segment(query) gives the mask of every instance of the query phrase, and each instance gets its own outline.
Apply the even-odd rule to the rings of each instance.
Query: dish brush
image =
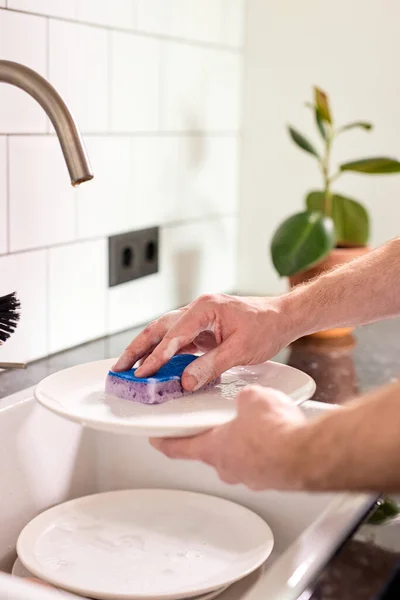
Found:
[[[20,317],[20,302],[15,293],[15,292],[0,297],[0,345],[4,344],[9,338],[15,330],[18,324]],[[8,369],[13,368],[25,368],[25,363],[0,363],[0,368]]]

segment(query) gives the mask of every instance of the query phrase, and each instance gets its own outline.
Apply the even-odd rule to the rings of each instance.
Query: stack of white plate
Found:
[[[210,600],[225,591],[228,587],[241,580],[244,586],[250,588],[260,576],[262,567],[272,551],[273,535],[265,521],[248,509],[224,499],[189,492],[165,490],[130,490],[98,494],[67,502],[46,511],[29,523],[22,532],[17,543],[18,560],[12,574],[19,576],[34,576],[61,589],[89,598],[104,600],[178,600],[188,599]]]

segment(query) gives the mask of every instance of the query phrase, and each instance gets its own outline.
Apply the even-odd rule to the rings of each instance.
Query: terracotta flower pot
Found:
[[[334,248],[331,252],[321,263],[309,269],[289,277],[290,288],[306,282],[333,268],[351,261],[369,252],[369,247],[356,247],[354,248]],[[350,327],[325,330],[312,334],[312,337],[317,338],[334,338],[343,337],[348,335],[355,329]]]

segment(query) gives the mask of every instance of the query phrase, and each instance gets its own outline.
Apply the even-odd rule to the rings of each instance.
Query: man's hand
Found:
[[[277,489],[284,490],[297,490],[302,488],[301,459],[300,450],[297,443],[299,433],[307,422],[301,410],[293,405],[291,400],[281,392],[254,386],[246,388],[238,396],[238,415],[232,422],[195,437],[183,439],[151,439],[152,445],[170,458],[201,461],[214,467],[222,481],[231,484],[243,484],[253,490]]]
[[[270,358],[296,338],[290,319],[289,311],[284,310],[285,297],[275,298],[242,298],[222,295],[205,295],[182,309],[169,313],[151,324],[130,344],[116,364],[114,370],[122,371],[129,369],[139,360],[143,361],[137,372],[138,377],[147,377],[153,374],[164,364],[179,352],[204,352],[205,354],[190,365],[183,374],[182,385],[188,391],[194,391],[216,378],[229,368],[240,365],[259,364]]]

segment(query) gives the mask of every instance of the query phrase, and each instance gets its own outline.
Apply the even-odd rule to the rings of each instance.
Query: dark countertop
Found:
[[[280,353],[275,359],[303,370],[315,379],[318,387],[313,399],[323,402],[340,404],[355,395],[396,379],[400,374],[400,318],[358,329],[353,336],[333,341],[300,340]],[[375,537],[367,527],[367,535],[358,533],[356,538],[349,540],[321,576],[311,597],[314,600],[374,600],[400,558],[400,525],[398,536],[391,535],[391,547],[385,549],[372,543],[367,537]],[[39,361],[32,364],[24,371],[7,371],[0,373],[0,398],[34,385],[53,372],[82,363],[118,356],[139,330],[136,329],[98,340]],[[398,537],[398,544],[393,546],[393,537]],[[374,530],[383,532],[379,526]],[[385,525],[384,532],[390,527]]]

